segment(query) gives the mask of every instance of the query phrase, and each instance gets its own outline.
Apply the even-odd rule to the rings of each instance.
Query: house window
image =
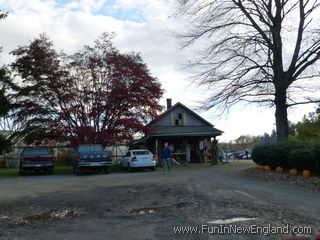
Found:
[[[186,126],[186,113],[182,113],[172,112],[171,115],[170,125],[173,126]]]
[[[201,152],[204,148],[204,141],[199,141],[199,149]]]
[[[181,113],[176,113],[175,116],[175,126],[182,126],[183,124],[183,114]]]

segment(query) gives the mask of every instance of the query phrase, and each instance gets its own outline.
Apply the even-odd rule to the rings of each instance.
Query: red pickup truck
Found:
[[[26,170],[33,170],[38,171],[42,170],[47,172],[49,174],[53,174],[54,164],[54,158],[50,153],[49,155],[49,151],[47,147],[25,147],[22,152],[20,156],[20,165],[19,167],[20,171],[20,175],[24,174]]]

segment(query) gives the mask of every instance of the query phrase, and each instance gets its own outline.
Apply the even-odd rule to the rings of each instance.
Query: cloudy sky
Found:
[[[183,23],[178,23],[173,17],[174,4],[169,0],[0,0],[0,9],[9,12],[9,17],[0,23],[0,46],[4,46],[0,60],[0,64],[8,63],[14,59],[7,53],[21,45],[25,45],[45,31],[54,43],[57,49],[70,53],[78,49],[85,44],[91,44],[102,32],[115,32],[116,36],[114,40],[115,45],[122,51],[130,51],[139,52],[149,67],[152,74],[160,80],[166,92],[161,102],[165,106],[165,98],[172,98],[174,103],[179,101],[187,106],[192,108],[205,98],[206,94],[205,90],[190,86],[190,74],[184,69],[184,65],[192,55],[191,50],[182,50],[177,39],[173,37],[172,30],[178,30],[183,29]],[[233,140],[243,134],[258,135],[265,132],[270,133],[274,127],[274,109],[260,108],[256,106],[245,106],[239,105],[231,109],[229,113],[217,118],[213,111],[199,113],[218,128],[226,133],[218,139],[222,141]],[[289,111],[289,120],[295,122],[301,120],[304,114],[314,110],[314,106],[297,107]]]

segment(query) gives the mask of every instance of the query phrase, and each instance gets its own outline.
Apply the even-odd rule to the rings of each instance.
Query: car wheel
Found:
[[[80,176],[81,175],[81,171],[80,167],[76,167],[75,170],[75,172],[76,176]]]
[[[128,172],[132,172],[133,169],[132,168],[129,162],[127,165],[127,168]]]
[[[104,169],[104,173],[106,174],[110,174],[111,172],[111,167],[109,166],[105,168]]]
[[[54,172],[53,168],[52,168],[48,170],[48,174],[51,175],[53,175],[53,170]]]
[[[151,167],[151,169],[150,167],[151,171],[155,171],[156,169],[156,167]]]

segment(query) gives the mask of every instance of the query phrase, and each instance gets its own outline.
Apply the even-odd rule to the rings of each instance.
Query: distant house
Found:
[[[217,144],[216,137],[221,135],[224,131],[217,129],[210,123],[184,105],[179,102],[172,106],[171,99],[167,99],[167,110],[160,115],[160,116],[153,120],[145,126],[145,137],[134,142],[134,148],[147,148],[154,153],[155,153],[159,160],[161,157],[161,150],[165,142],[168,142],[170,147],[173,151],[173,156],[178,160],[185,160],[188,162],[200,162],[200,156],[204,149],[208,150],[208,152],[216,151],[217,149],[216,142]]]

